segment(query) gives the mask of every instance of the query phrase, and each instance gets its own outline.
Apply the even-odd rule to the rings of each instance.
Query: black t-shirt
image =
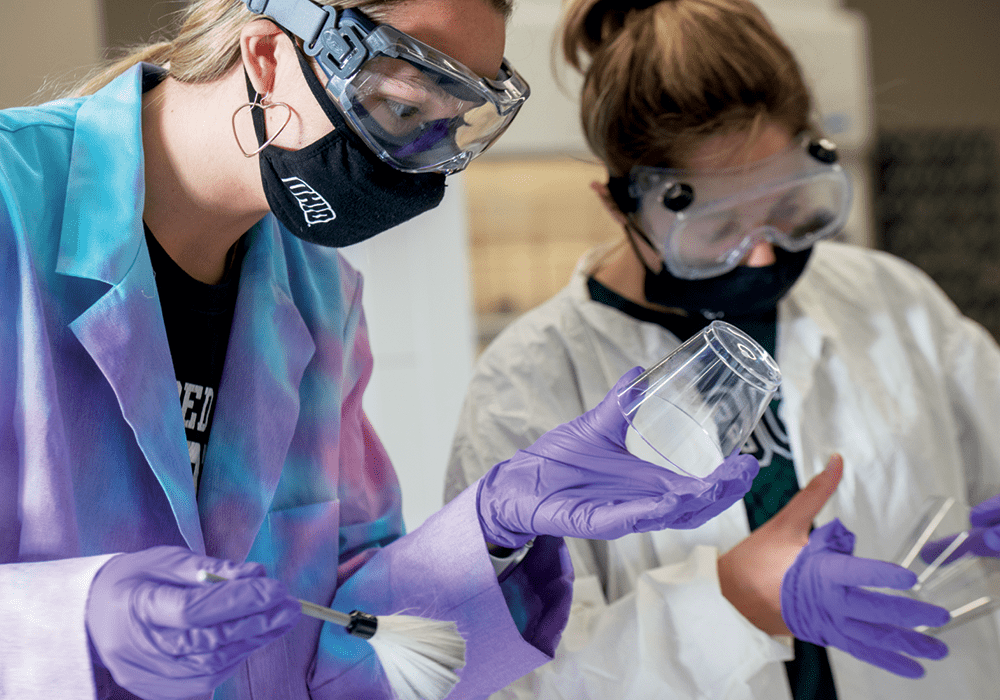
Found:
[[[775,515],[799,489],[788,436],[779,412],[781,398],[780,387],[742,451],[756,456],[762,468],[744,499],[750,530],[755,529]],[[833,679],[825,648],[795,639],[795,659],[785,664],[794,700],[837,700]],[[615,308],[636,319],[660,325],[683,341],[693,336],[712,321],[699,315],[686,316],[654,310],[641,306],[619,295],[591,277],[588,281],[588,289],[593,300]],[[776,355],[777,311],[742,317],[727,316],[725,320],[746,333],[772,355]]]
[[[244,253],[244,238],[235,243],[223,280],[218,284],[205,284],[191,277],[169,257],[147,227],[146,238],[156,282],[174,369],[187,438],[189,454],[196,488],[200,481],[222,374],[237,297],[239,277]]]

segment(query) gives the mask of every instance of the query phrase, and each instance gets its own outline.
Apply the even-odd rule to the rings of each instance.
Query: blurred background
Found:
[[[411,530],[440,506],[443,478],[453,429],[476,354],[513,318],[550,297],[566,283],[580,254],[597,243],[622,237],[588,186],[606,177],[587,152],[579,130],[575,94],[579,79],[560,66],[554,78],[551,39],[560,8],[560,0],[519,0],[508,30],[508,58],[529,81],[534,93],[506,135],[464,173],[451,178],[443,205],[395,230],[343,251],[366,276],[364,298],[376,366],[365,405],[397,468],[404,491],[404,515]],[[838,146],[856,184],[856,203],[843,238],[856,244],[888,250],[919,265],[938,281],[963,311],[1000,337],[1000,242],[998,218],[1000,100],[1000,4],[992,0],[760,0],[761,7],[795,51],[815,93],[821,125]],[[123,47],[168,34],[182,0],[0,0],[0,108],[39,102],[57,95],[102,57],[118,55]]]

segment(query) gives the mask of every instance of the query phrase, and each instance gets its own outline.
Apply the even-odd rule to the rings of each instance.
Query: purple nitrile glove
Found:
[[[752,456],[742,455],[729,458],[704,480],[680,475],[631,455],[624,446],[628,425],[617,403],[617,393],[643,371],[638,367],[625,374],[595,409],[542,435],[533,445],[491,468],[478,484],[478,515],[487,543],[515,549],[537,535],[566,536],[591,539],[614,539],[630,533],[664,529],[689,529],[698,527],[744,497],[760,467]]]
[[[199,555],[180,547],[164,546],[115,556],[100,569],[91,584],[85,619],[95,664],[105,667],[118,685],[147,700],[175,700],[209,692],[227,679],[250,653],[289,631],[301,615],[301,606],[278,581],[264,577],[264,568],[258,564],[239,564]],[[199,583],[198,574],[202,569],[231,580],[218,583]]]
[[[970,527],[967,538],[945,559],[942,565],[950,563],[968,553],[978,556],[991,557],[1000,557],[1000,495],[997,495],[970,509],[969,517]],[[925,563],[930,563],[936,560],[953,541],[957,535],[951,535],[946,537],[930,542],[921,549],[920,556]]]
[[[975,527],[991,527],[1000,526],[1000,494],[999,494],[971,508],[969,518],[971,525]]]
[[[974,530],[978,530],[975,537],[978,541],[978,547],[976,553],[982,556],[1000,557],[1000,493],[974,507],[970,511],[969,520]]]
[[[951,619],[948,611],[943,608],[907,597],[864,590],[868,587],[907,590],[916,582],[916,574],[893,563],[852,556],[855,536],[835,519],[811,533],[809,540],[782,579],[780,599],[782,616],[788,628],[796,638],[819,645],[837,647],[866,662],[904,677],[919,678],[924,674],[923,667],[909,656],[939,660],[948,654],[947,646],[939,640],[912,630],[918,626],[939,627]]]

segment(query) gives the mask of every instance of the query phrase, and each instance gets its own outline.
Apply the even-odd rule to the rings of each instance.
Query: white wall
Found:
[[[439,207],[376,237],[342,250],[347,258],[365,277],[363,297],[374,360],[373,376],[363,404],[387,450],[402,484],[404,521],[411,531],[441,506],[446,462],[458,415],[471,374],[475,348],[475,333],[469,277],[465,196],[461,174],[449,177],[445,198]]]

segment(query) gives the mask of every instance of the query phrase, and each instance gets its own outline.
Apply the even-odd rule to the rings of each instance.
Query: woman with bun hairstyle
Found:
[[[743,329],[777,358],[783,385],[745,449],[763,465],[744,501],[697,529],[630,535],[614,541],[568,540],[576,574],[572,613],[554,661],[496,695],[505,698],[919,699],[993,697],[999,645],[995,618],[981,618],[932,637],[914,628],[943,626],[949,616],[942,608],[912,606],[908,598],[871,589],[908,589],[916,576],[890,563],[929,496],[951,496],[971,512],[979,553],[997,555],[1000,510],[1000,350],[985,330],[965,317],[921,271],[886,254],[833,241],[850,211],[851,183],[813,121],[811,100],[795,59],[758,8],[746,0],[573,0],[567,4],[560,39],[565,60],[583,73],[580,112],[585,138],[609,176],[593,188],[606,206],[618,242],[588,251],[565,289],[506,328],[480,357],[462,411],[449,465],[446,495],[450,499],[496,460],[600,400],[627,367],[652,365],[716,318]]]
[[[701,524],[743,496],[758,468],[753,456],[729,458],[708,485],[664,472],[630,455],[616,439],[625,429],[613,399],[549,433],[528,452],[505,454],[488,476],[409,534],[404,529],[397,476],[361,404],[372,369],[359,276],[336,250],[385,231],[439,204],[450,173],[458,172],[500,136],[529,94],[527,83],[503,57],[508,0],[191,0],[175,38],[134,51],[90,80],[71,98],[0,112],[0,697],[13,698],[170,700],[184,698],[304,700],[393,697],[371,645],[334,625],[301,616],[298,599],[378,615],[398,613],[455,621],[468,646],[453,698],[483,697],[550,659],[569,610],[571,569],[562,536],[613,537],[636,530]],[[588,514],[577,523],[558,517],[565,509]],[[547,464],[545,488],[527,488]],[[227,580],[206,584],[204,572]]]

